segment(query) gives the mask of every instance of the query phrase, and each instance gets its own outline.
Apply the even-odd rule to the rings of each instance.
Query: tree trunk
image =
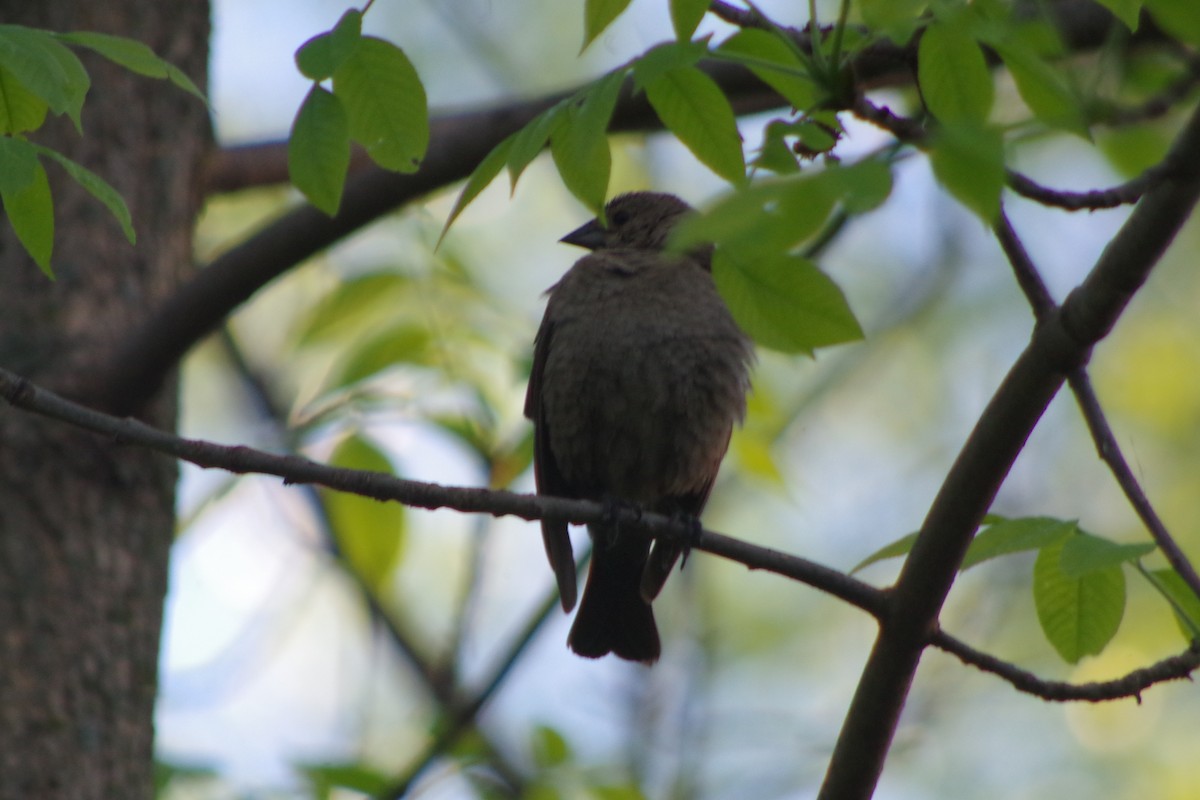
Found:
[[[174,522],[174,462],[0,406],[0,798],[148,798],[153,796],[153,721],[162,608]],[[206,108],[168,83],[136,76],[81,52],[92,78],[82,137],[64,120],[52,120],[31,138],[63,152],[111,182],[128,202],[138,234],[137,247],[130,246],[107,211],[52,164],[47,164],[57,209],[53,283],[42,276],[4,223],[0,235],[0,364],[66,393],[86,367],[101,363],[106,349],[174,288],[191,264],[191,232],[198,205],[199,171],[210,144]],[[59,31],[94,30],[137,38],[180,67],[201,86],[205,85],[209,15],[207,0],[36,0],[0,0],[0,20]],[[151,423],[172,428],[176,408],[172,385],[142,413]]]

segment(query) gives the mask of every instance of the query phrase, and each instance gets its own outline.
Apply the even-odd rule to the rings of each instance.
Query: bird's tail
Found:
[[[591,528],[594,550],[581,603],[568,640],[569,647],[580,656],[598,658],[611,652],[627,660],[652,663],[660,657],[661,646],[652,608],[642,597],[640,586],[650,547],[650,540],[635,536],[621,536],[614,527],[596,525]]]

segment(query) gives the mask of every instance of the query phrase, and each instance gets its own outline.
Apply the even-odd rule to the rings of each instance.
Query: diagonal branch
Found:
[[[1197,109],[1178,136],[1168,157],[1171,167],[1167,178],[1147,192],[1087,277],[1060,308],[1037,325],[1030,342],[988,404],[939,490],[893,591],[892,602],[846,718],[820,796],[824,800],[866,800],[874,791],[921,655],[973,535],[1034,426],[1071,371],[1087,362],[1092,346],[1107,334],[1192,211],[1200,194],[1200,113]]]

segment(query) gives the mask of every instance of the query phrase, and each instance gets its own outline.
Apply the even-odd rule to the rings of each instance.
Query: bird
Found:
[[[697,526],[735,427],[744,419],[754,348],[718,293],[711,273],[712,244],[677,253],[667,246],[672,228],[694,210],[675,195],[644,191],[619,195],[608,202],[603,213],[560,240],[589,250],[548,291],[547,307],[536,337],[524,411],[534,426],[534,470],[538,494],[598,501],[613,509],[628,507],[669,515]],[[581,657],[598,658],[611,653],[625,660],[652,664],[661,656],[661,642],[651,606],[683,549],[679,541],[652,540],[636,531],[622,531],[614,521],[589,524],[593,553],[580,606],[568,637],[568,647]],[[546,553],[556,578],[563,610],[569,613],[576,603],[576,567],[566,521],[545,518],[541,524]]]

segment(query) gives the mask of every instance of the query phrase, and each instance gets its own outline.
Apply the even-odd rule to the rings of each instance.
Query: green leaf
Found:
[[[368,36],[359,39],[353,53],[338,66],[333,75],[334,93],[343,103],[349,118],[351,137],[365,148],[369,156],[381,167],[398,172],[413,172],[418,168],[428,146],[429,132],[427,100],[421,81],[410,61],[400,48],[379,38]]]
[[[321,81],[331,78],[338,67],[352,55],[361,37],[362,13],[356,9],[351,9],[345,12],[337,24],[332,30],[313,37],[307,41],[296,51],[295,58],[297,67],[304,76],[314,81]]]
[[[18,25],[0,25],[0,61],[26,89],[46,102],[50,110],[57,114],[67,114],[78,130],[82,130],[81,113],[84,100],[90,85],[90,78],[74,53],[47,32]]]
[[[638,58],[633,65],[633,74],[637,88],[644,91],[647,84],[676,69],[694,66],[700,59],[710,54],[705,40],[697,41],[672,41],[655,46]]]
[[[1200,5],[1192,0],[1146,0],[1145,5],[1156,23],[1171,36],[1193,46],[1200,45]]]
[[[318,797],[328,798],[334,788],[347,789],[368,797],[379,796],[386,792],[392,782],[389,776],[361,764],[348,763],[344,764],[317,764],[303,765],[300,770],[306,777],[314,794]]]
[[[401,363],[425,363],[431,340],[429,329],[406,321],[372,335],[367,341],[356,342],[350,349],[332,381],[327,385],[326,389],[339,389],[378,374],[384,370]]]
[[[1033,593],[1039,621],[1048,640],[1066,662],[1074,664],[1085,656],[1099,654],[1116,633],[1123,616],[1126,596],[1124,575],[1121,567],[1117,566],[1091,571],[1079,577],[1071,577],[1062,569],[1061,558],[1068,539],[1041,550],[1034,566]]]
[[[144,43],[124,37],[88,31],[78,31],[64,34],[55,34],[58,39],[90,50],[136,74],[157,79],[167,79],[180,88],[188,92],[207,104],[207,99],[203,93],[185,73],[160,57]]]
[[[35,130],[43,124],[48,107],[46,101],[29,91],[9,70],[0,65],[0,134],[16,134]]]
[[[343,347],[345,338],[359,335],[360,326],[365,322],[372,325],[381,308],[391,314],[409,289],[411,281],[407,276],[389,272],[367,274],[344,280],[328,293],[303,317],[296,329],[296,344],[300,347],[333,343]]]
[[[902,46],[906,44],[922,22],[922,16],[928,4],[927,0],[859,0],[857,7],[867,28],[881,32],[895,43]]]
[[[581,51],[587,48],[589,44],[607,28],[628,6],[631,0],[586,0],[584,10],[584,37]]]
[[[1120,566],[1128,562],[1132,562],[1154,551],[1157,547],[1152,543],[1131,543],[1121,544],[1080,531],[1078,534],[1067,539],[1060,558],[1060,566],[1064,574],[1073,578],[1078,578],[1093,572]]]
[[[1019,94],[1037,118],[1050,127],[1066,130],[1087,138],[1088,130],[1083,106],[1062,74],[1037,54],[1032,48],[1011,42],[992,45],[1003,60],[1014,80]]]
[[[791,178],[758,182],[730,194],[713,207],[680,223],[672,234],[671,247],[682,250],[700,243],[710,242],[748,254],[760,254],[767,257],[787,251],[818,231],[839,203],[850,213],[861,213],[875,207],[887,197],[891,188],[890,168],[883,160],[869,159],[847,167],[833,167]]]
[[[288,165],[291,181],[316,207],[331,216],[337,214],[350,162],[350,130],[348,118],[340,99],[315,83],[300,107],[292,127],[288,143]]]
[[[646,95],[659,118],[700,161],[718,175],[731,183],[738,184],[745,181],[745,164],[739,135],[734,114],[725,95],[713,80],[695,67],[682,67],[670,70],[645,84]]]
[[[532,752],[534,762],[539,769],[544,770],[569,762],[573,756],[569,745],[563,736],[555,729],[544,725],[539,725],[534,728],[531,738]]]
[[[1064,540],[1078,530],[1074,520],[1063,520],[1047,517],[1032,517],[1009,519],[993,516],[991,521],[974,537],[960,568],[962,572],[976,565],[1001,556],[1042,549]]]
[[[850,571],[852,575],[873,564],[881,561],[905,555],[909,553],[918,536],[918,532],[913,532],[882,547],[870,554],[854,566]]]
[[[1143,4],[1141,0],[1096,0],[1100,5],[1106,8],[1123,23],[1132,32],[1136,32],[1138,27],[1141,8]]]
[[[476,167],[468,178],[448,217],[438,240],[439,246],[451,225],[467,206],[489,185],[505,166],[512,151],[516,133],[501,141]]]
[[[512,142],[507,161],[511,191],[515,191],[518,180],[525,169],[542,151],[551,137],[562,125],[566,124],[570,109],[576,98],[574,96],[565,99],[541,112],[512,137]]]
[[[343,561],[373,591],[378,593],[383,589],[403,546],[405,530],[404,506],[394,502],[382,502],[357,495],[321,488],[320,493]],[[346,439],[335,450],[330,460],[332,466],[391,474],[393,470],[387,458],[369,442],[357,435]]]
[[[717,50],[719,54],[746,66],[761,80],[781,95],[795,108],[807,109],[813,106],[820,95],[820,89],[812,78],[807,66],[793,48],[774,33],[757,29],[743,29],[723,41]]]
[[[38,147],[23,139],[0,135],[0,192],[14,194],[24,190],[34,181],[36,169],[38,168]]]
[[[741,257],[738,253],[718,248],[713,257],[713,277],[719,291],[741,328],[760,345],[785,352],[812,354],[814,349],[860,339],[863,334],[839,287],[810,261],[799,256],[782,254],[775,257]]]
[[[50,263],[54,236],[54,222],[53,203],[50,188],[45,171],[41,164],[35,158],[32,179],[21,189],[14,191],[0,190],[0,195],[7,218],[22,245],[47,277],[54,278]]]
[[[947,123],[983,123],[987,118],[993,102],[993,81],[981,49],[973,37],[968,34],[964,25],[935,21],[926,29],[921,38],[918,51],[918,82],[927,107],[941,121]]]
[[[1180,629],[1186,641],[1190,642],[1198,638],[1198,631],[1200,631],[1200,599],[1181,576],[1174,569],[1166,568],[1152,571],[1149,577],[1170,604]]]
[[[1001,192],[1006,180],[1003,141],[999,132],[992,129],[967,125],[947,125],[939,129],[933,139],[929,157],[933,171],[938,180],[953,196],[990,225],[999,214]]]
[[[670,0],[670,13],[674,30],[679,40],[689,40],[693,34],[709,8],[710,0]]]
[[[100,176],[57,151],[38,145],[34,145],[38,153],[55,161],[85,190],[104,205],[120,225],[124,235],[131,244],[136,244],[136,236],[130,212],[121,194]]]
[[[617,71],[607,75],[595,83],[583,96],[568,107],[564,124],[557,126],[551,136],[551,151],[556,166],[567,188],[595,214],[602,215],[607,192],[611,167],[611,155],[606,131],[625,77],[623,71]]]

